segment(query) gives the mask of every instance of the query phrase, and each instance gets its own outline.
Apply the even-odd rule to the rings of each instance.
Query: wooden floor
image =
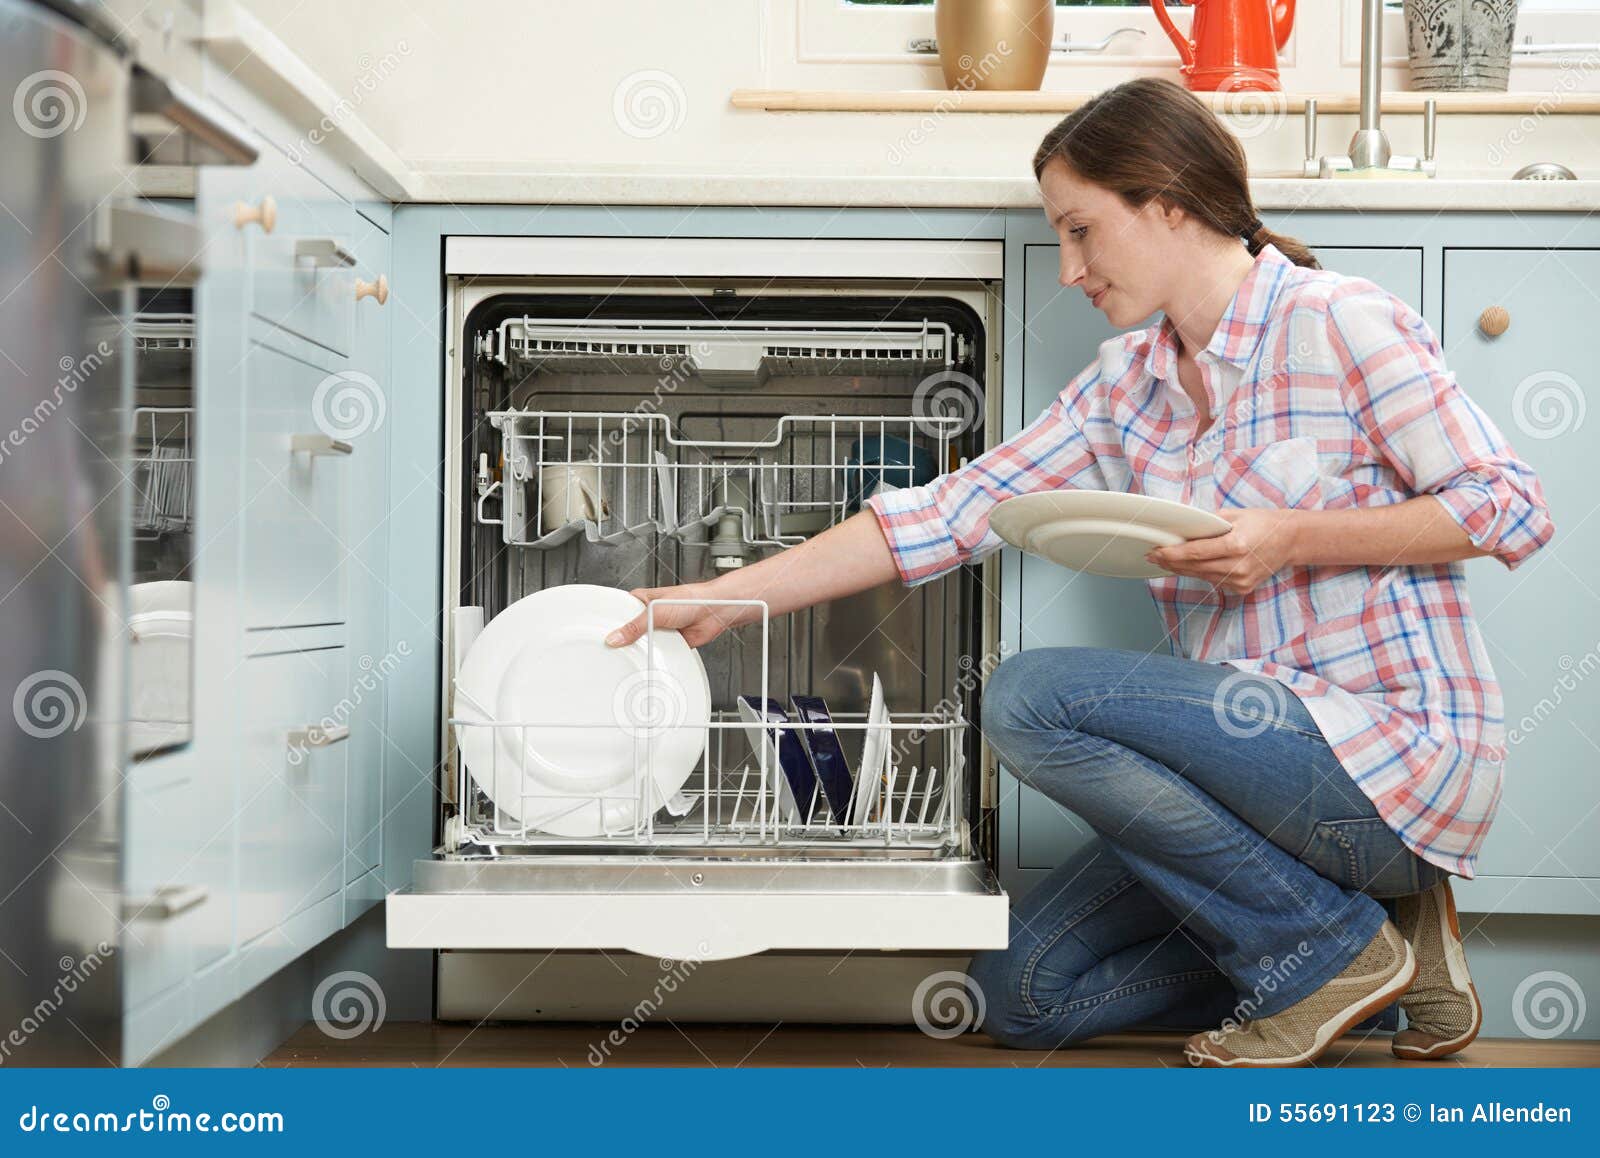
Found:
[[[614,1024],[469,1025],[445,1023],[392,1023],[350,1040],[334,1040],[309,1022],[261,1064],[276,1067],[359,1066],[403,1067],[560,1066],[580,1068],[598,1065],[697,1067],[781,1066],[1132,1067],[1183,1066],[1182,1035],[1145,1033],[1108,1036],[1053,1053],[1004,1049],[978,1033],[937,1041],[912,1028],[796,1025],[716,1025],[672,1023],[663,1020],[626,1035]],[[1320,1061],[1323,1066],[1370,1067],[1434,1066],[1589,1067],[1600,1065],[1600,1042],[1543,1042],[1519,1039],[1481,1039],[1455,1058],[1440,1062],[1401,1062],[1390,1055],[1387,1035],[1346,1036]]]

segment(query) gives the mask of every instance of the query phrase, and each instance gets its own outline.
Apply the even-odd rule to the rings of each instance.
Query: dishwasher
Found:
[[[961,957],[1007,943],[1008,899],[995,878],[995,765],[977,727],[983,680],[999,653],[995,559],[908,588],[898,583],[730,630],[700,649],[712,700],[703,753],[680,792],[630,810],[631,821],[596,834],[556,835],[515,819],[529,812],[489,798],[461,756],[463,729],[555,727],[559,721],[488,720],[458,704],[454,677],[482,627],[522,597],[568,583],[627,589],[695,582],[785,551],[857,512],[872,489],[910,484],[974,458],[998,429],[1002,243],[970,240],[448,237],[446,244],[444,634],[436,846],[385,904],[389,947],[437,950],[436,1005],[441,1017],[597,1016],[585,1000],[487,998],[484,994],[562,955],[580,989],[629,954],[658,967],[765,958],[835,962],[846,956]],[[848,760],[861,771],[870,742],[886,748],[868,800],[841,818],[823,806],[798,811],[769,752],[757,752],[737,708],[740,695],[823,697]],[[555,479],[566,496],[559,514],[541,496]],[[573,509],[574,477],[595,491]],[[869,715],[875,682],[887,713]]]

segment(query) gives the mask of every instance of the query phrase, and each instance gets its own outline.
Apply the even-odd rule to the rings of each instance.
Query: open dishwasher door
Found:
[[[558,721],[500,719],[464,708],[454,680],[481,626],[531,594],[574,583],[626,590],[695,582],[785,550],[857,513],[876,489],[920,485],[983,451],[1000,423],[992,382],[999,382],[999,242],[912,243],[661,240],[627,276],[599,277],[607,248],[524,237],[500,246],[447,246],[453,340],[449,376],[445,620],[450,670],[443,674],[440,845],[386,901],[389,946],[449,950],[623,950],[667,959],[720,960],[778,951],[919,951],[962,954],[1006,945],[1010,907],[993,871],[995,767],[974,726],[983,680],[999,659],[994,559],[909,588],[895,584],[728,632],[701,649],[711,706],[699,763],[669,801],[642,774],[629,807],[565,797],[568,812],[593,806],[597,822],[558,832],[525,819],[554,813],[522,768],[471,768],[471,752],[528,753]],[[853,779],[849,804],[798,798],[777,751],[738,709],[746,697],[776,706],[773,726],[807,738],[823,726],[789,711],[794,695],[826,700],[829,731]],[[651,276],[650,261],[685,275]]]

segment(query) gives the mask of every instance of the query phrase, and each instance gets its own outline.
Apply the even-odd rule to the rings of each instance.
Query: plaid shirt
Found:
[[[1039,490],[1085,488],[1141,493],[1210,509],[1257,507],[1337,510],[1390,504],[1432,494],[1475,544],[1513,569],[1554,534],[1540,485],[1483,411],[1459,387],[1428,324],[1405,303],[1366,279],[1297,267],[1268,243],[1236,292],[1206,349],[1197,353],[1215,421],[1196,441],[1196,409],[1177,381],[1177,338],[1170,322],[1112,338],[1041,416],[1003,444],[924,486],[882,492],[870,500],[905,583],[922,583],[1003,545],[989,526],[989,512],[1003,498]],[[1242,597],[1178,575],[1149,581],[1175,654],[1259,673],[1285,684],[1302,700],[1338,758],[1386,822],[1417,855],[1462,877],[1473,877],[1475,857],[1498,806],[1505,739],[1501,693],[1468,602],[1463,564],[1291,567]]]

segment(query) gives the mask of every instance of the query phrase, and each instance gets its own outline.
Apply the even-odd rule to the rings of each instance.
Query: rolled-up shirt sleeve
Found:
[[[1329,338],[1343,365],[1343,395],[1359,427],[1413,493],[1432,495],[1465,531],[1473,545],[1514,569],[1553,536],[1554,527],[1539,480],[1530,466],[1518,458],[1499,429],[1445,367],[1442,352],[1427,321],[1404,302],[1367,281],[1342,289],[1329,298]]]
[[[1000,500],[1017,495],[1052,489],[1106,489],[1105,478],[1082,425],[1093,402],[1100,369],[1097,363],[1082,371],[1042,414],[1014,436],[955,470],[919,486],[883,491],[868,499],[865,505],[875,513],[903,582],[909,586],[927,582],[963,564],[979,561],[1003,543],[989,526],[989,513]]]

